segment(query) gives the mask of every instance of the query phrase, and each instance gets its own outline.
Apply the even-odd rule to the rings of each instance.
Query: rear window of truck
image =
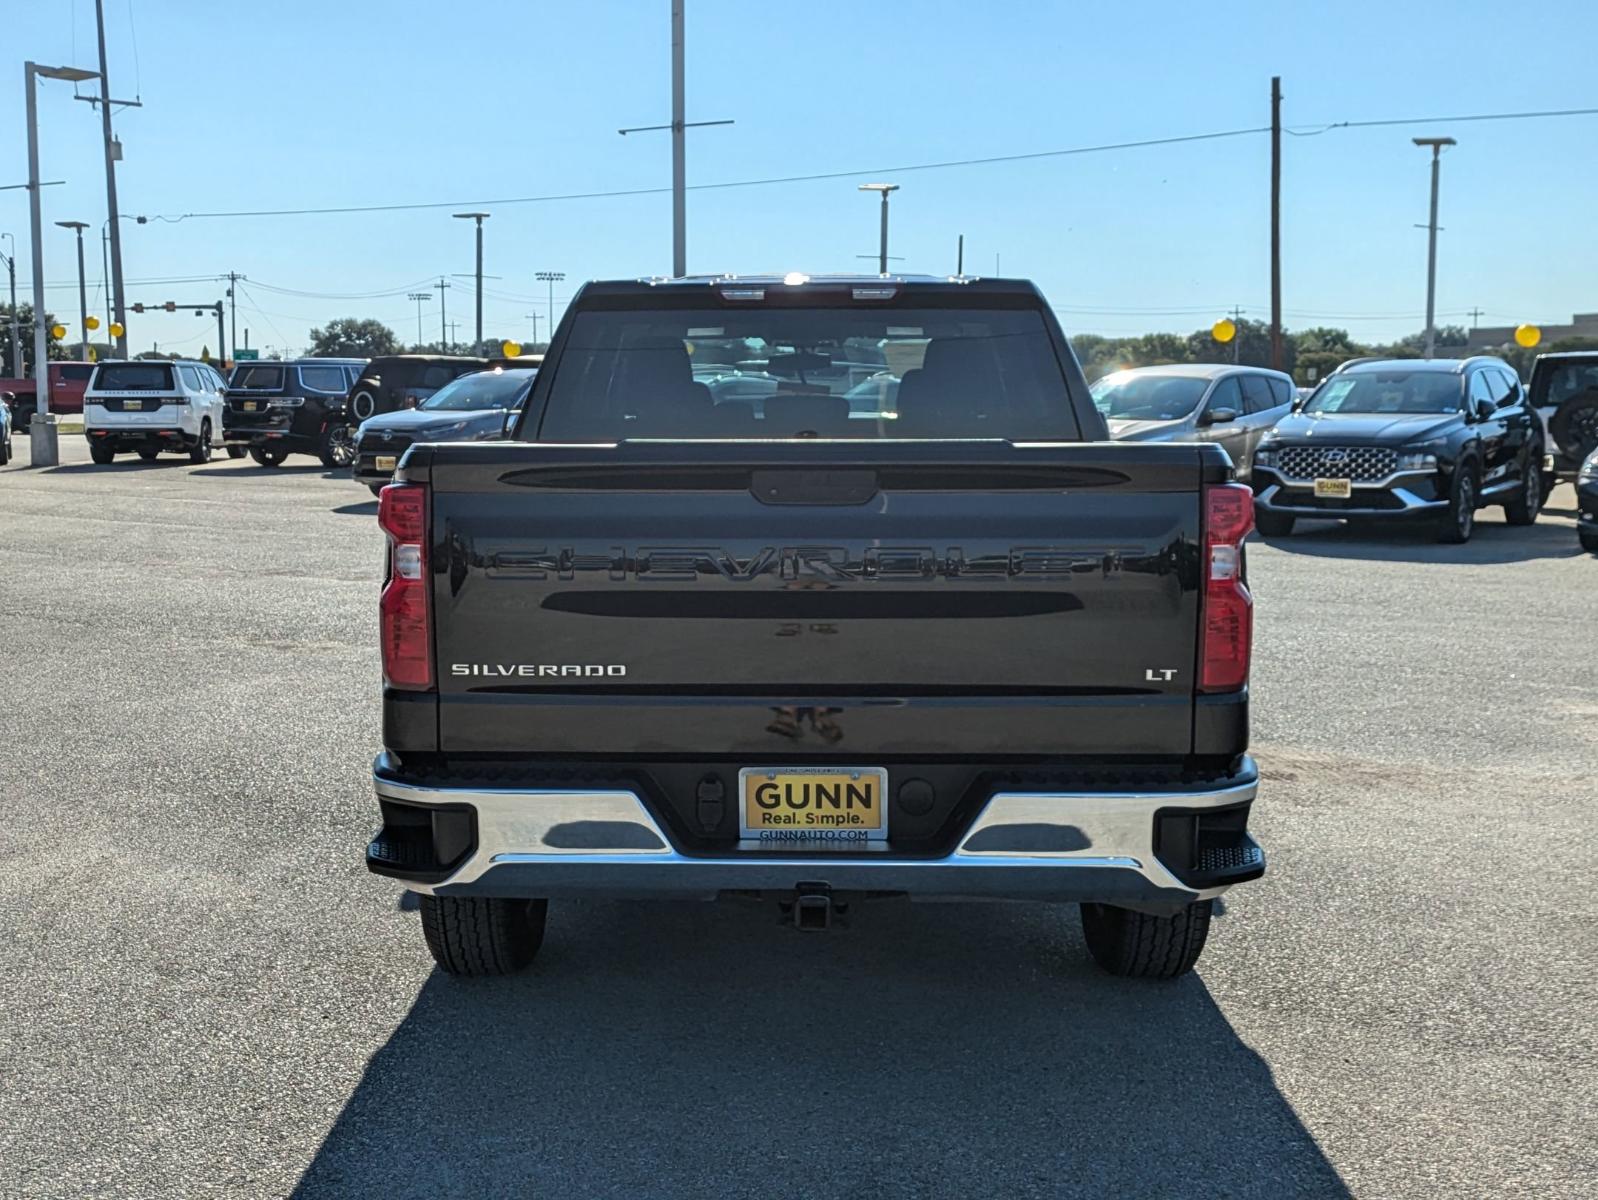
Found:
[[[631,438],[886,438],[1076,440],[1080,437],[1061,368],[1040,313],[1030,309],[911,309],[877,310],[776,307],[746,310],[708,309],[579,313],[557,364],[536,438],[543,441],[615,441]]]
[[[167,364],[139,363],[119,363],[100,366],[91,385],[91,391],[167,391],[175,389],[171,367]]]

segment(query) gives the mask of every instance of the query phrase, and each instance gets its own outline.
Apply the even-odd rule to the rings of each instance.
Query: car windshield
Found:
[[[1379,414],[1442,414],[1459,411],[1463,393],[1461,377],[1451,372],[1395,369],[1335,376],[1327,380],[1305,404],[1303,411],[1331,414],[1348,413]]]
[[[234,389],[276,390],[282,388],[284,377],[283,367],[277,366],[253,365],[242,365],[234,368],[229,386]]]
[[[418,406],[425,411],[467,411],[517,408],[537,372],[530,369],[496,369],[461,376],[443,387]]]
[[[1202,377],[1134,372],[1119,372],[1097,380],[1090,389],[1095,406],[1108,420],[1146,420],[1167,421],[1183,419],[1194,411],[1211,381]]]
[[[1062,371],[1039,312],[1029,309],[882,309],[759,307],[736,312],[727,309],[588,312],[575,318],[537,437],[547,441],[611,441],[629,438],[926,438],[1041,440],[1078,438]]]
[[[101,366],[91,388],[97,391],[149,391],[170,390],[174,387],[171,367],[166,364],[140,363],[116,363]]]

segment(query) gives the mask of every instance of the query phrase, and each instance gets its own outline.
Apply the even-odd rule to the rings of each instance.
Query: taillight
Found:
[[[425,486],[413,484],[390,484],[380,491],[378,522],[389,538],[389,575],[380,600],[380,635],[384,677],[391,687],[424,691],[432,686],[430,607],[426,534],[427,510]]]
[[[1210,486],[1204,490],[1203,535],[1203,561],[1204,581],[1200,631],[1200,690],[1207,692],[1236,691],[1247,683],[1250,667],[1252,632],[1252,598],[1242,577],[1244,539],[1254,526],[1252,489],[1239,483]]]

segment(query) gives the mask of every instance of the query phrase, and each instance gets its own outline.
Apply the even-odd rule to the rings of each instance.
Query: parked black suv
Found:
[[[365,360],[354,359],[309,358],[304,360],[247,362],[235,365],[227,386],[223,425],[224,439],[231,457],[240,457],[246,449],[258,465],[276,467],[291,453],[315,454],[329,468],[349,467],[354,457],[353,423],[349,418],[346,397]]]
[[[1328,377],[1305,402],[1263,439],[1254,457],[1257,529],[1266,536],[1289,534],[1298,518],[1412,518],[1435,522],[1439,541],[1464,542],[1471,536],[1476,508],[1501,503],[1510,524],[1534,523],[1542,503],[1543,432],[1514,371],[1499,358],[1477,357],[1460,360],[1371,360],[1347,366]]]
[[[357,424],[375,415],[413,407],[459,376],[491,365],[490,360],[482,357],[423,355],[398,355],[375,358],[368,363],[350,390],[350,406],[353,423]]]
[[[1527,390],[1530,404],[1537,413],[1542,424],[1547,451],[1544,464],[1544,497],[1559,481],[1574,479],[1583,462],[1598,448],[1598,351],[1542,354],[1535,360]]]
[[[1576,486],[1578,505],[1577,526],[1580,543],[1583,549],[1592,554],[1598,555],[1598,449],[1594,449],[1579,469]]]

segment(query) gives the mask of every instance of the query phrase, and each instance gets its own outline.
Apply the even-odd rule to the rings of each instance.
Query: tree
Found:
[[[25,377],[33,374],[34,333],[33,328],[33,310],[31,304],[21,301],[17,306],[18,330],[22,363],[21,370],[11,359],[11,307],[9,303],[0,303],[0,356],[4,359],[5,369],[0,374],[6,377]],[[47,344],[47,361],[77,356],[76,342],[69,356],[64,346],[48,332],[56,320],[53,314],[47,314],[45,320]]]
[[[360,357],[371,358],[398,353],[401,347],[400,339],[393,331],[375,319],[341,318],[329,322],[325,328],[314,328],[310,331],[311,351],[312,356],[337,357]]]
[[[1197,331],[1187,337],[1188,361],[1203,363],[1223,363],[1235,361],[1240,364],[1267,368],[1271,367],[1271,349],[1270,326],[1265,322],[1243,318],[1236,321],[1235,343],[1223,344],[1216,342],[1209,328]],[[1282,338],[1282,370],[1291,373],[1295,365],[1296,347],[1291,335]]]

